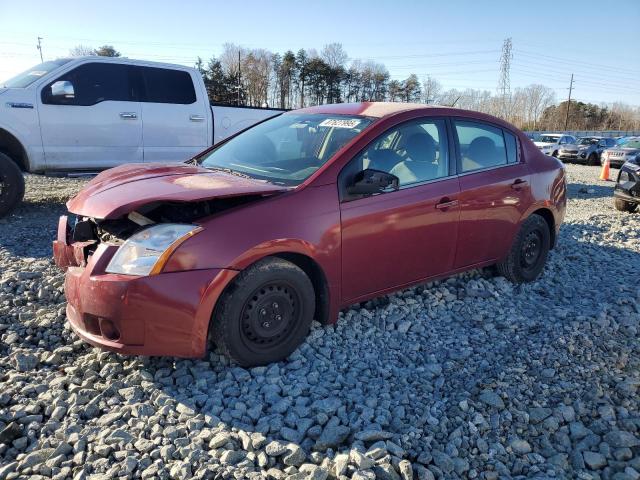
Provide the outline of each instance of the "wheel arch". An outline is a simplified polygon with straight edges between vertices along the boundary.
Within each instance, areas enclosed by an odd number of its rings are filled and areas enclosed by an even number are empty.
[[[7,154],[20,168],[24,172],[29,171],[29,160],[27,152],[21,141],[12,133],[4,127],[0,126],[0,152]]]
[[[550,209],[542,207],[535,210],[529,213],[528,217],[531,215],[536,214],[542,217],[546,222],[549,228],[550,236],[550,249],[554,248],[556,244],[556,239],[555,218],[552,211]]]

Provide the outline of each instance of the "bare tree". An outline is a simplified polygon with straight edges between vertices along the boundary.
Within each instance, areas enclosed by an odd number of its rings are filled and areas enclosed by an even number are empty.
[[[91,47],[84,45],[80,44],[69,50],[69,55],[73,57],[92,56],[97,56],[96,51]]]
[[[338,43],[331,43],[324,46],[321,53],[321,57],[327,64],[330,68],[335,69],[339,67],[344,67],[348,59],[347,55],[343,48],[342,44]]]
[[[441,98],[442,87],[440,83],[429,75],[423,81],[423,99],[424,103],[431,104],[437,104],[442,103]]]

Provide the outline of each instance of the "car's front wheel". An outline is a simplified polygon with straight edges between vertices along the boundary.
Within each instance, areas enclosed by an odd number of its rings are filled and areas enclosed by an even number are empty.
[[[223,353],[244,367],[258,366],[285,359],[302,343],[310,328],[315,308],[315,297],[313,285],[304,271],[289,261],[274,257],[266,257],[240,273],[219,300],[213,316],[210,334],[213,341]]]
[[[587,165],[592,166],[596,166],[600,165],[600,161],[596,153],[591,153],[588,158],[587,161]]]
[[[506,258],[497,264],[498,273],[514,283],[530,282],[535,280],[540,274],[544,268],[550,247],[550,231],[546,220],[538,214],[533,214],[523,222],[519,231]]]
[[[619,198],[615,198],[614,201],[614,205],[616,209],[616,210],[626,212],[632,213],[636,210],[638,205],[634,203],[625,201],[625,200]]]

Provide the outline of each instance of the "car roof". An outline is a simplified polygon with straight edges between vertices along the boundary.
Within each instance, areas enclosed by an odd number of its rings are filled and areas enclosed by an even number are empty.
[[[517,134],[522,134],[517,128],[505,121],[497,117],[485,113],[446,106],[414,103],[392,102],[360,102],[356,103],[349,103],[329,104],[309,107],[290,111],[284,114],[298,114],[300,113],[309,114],[365,116],[380,119],[408,112],[414,111],[426,116],[447,116],[468,118],[470,120],[475,120],[488,122],[508,129]]]

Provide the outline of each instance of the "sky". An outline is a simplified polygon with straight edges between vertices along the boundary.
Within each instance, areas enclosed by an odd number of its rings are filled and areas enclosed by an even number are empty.
[[[38,63],[37,36],[42,37],[42,51],[45,60],[68,55],[70,49],[80,44],[92,47],[111,44],[126,57],[193,65],[198,55],[206,60],[220,53],[224,43],[229,42],[249,48],[264,48],[274,52],[312,48],[320,51],[324,44],[340,42],[351,59],[371,59],[386,65],[393,79],[403,79],[413,72],[423,79],[429,75],[441,82],[444,88],[497,90],[501,51],[505,38],[512,37],[513,51],[510,73],[511,89],[538,82],[554,89],[559,100],[566,98],[572,72],[574,76],[573,99],[597,103],[619,101],[638,106],[640,101],[640,0],[616,0],[609,9],[603,1],[526,1],[408,0],[218,1],[110,0],[101,2],[70,0],[58,1],[0,0],[0,80],[4,80]]]

